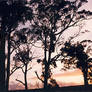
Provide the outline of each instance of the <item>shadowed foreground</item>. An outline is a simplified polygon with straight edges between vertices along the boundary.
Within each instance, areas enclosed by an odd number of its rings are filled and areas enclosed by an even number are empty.
[[[92,85],[86,87],[84,86],[75,86],[69,87],[55,88],[51,88],[46,90],[40,89],[27,90],[23,90],[9,91],[10,92],[92,92]]]

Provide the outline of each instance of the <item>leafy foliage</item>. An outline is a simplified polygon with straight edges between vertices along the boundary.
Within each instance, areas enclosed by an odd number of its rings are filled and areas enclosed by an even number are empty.
[[[27,49],[27,50],[20,51],[22,50],[19,51],[21,52],[16,53],[14,59],[16,62],[19,61],[20,61],[24,64],[26,64],[33,59],[32,58],[32,57],[29,56],[30,51]]]
[[[74,66],[78,68],[81,69],[84,74],[84,79],[86,77],[87,79],[85,80],[89,81],[87,80],[91,80],[91,74],[92,74],[91,70],[92,66],[91,67],[92,63],[92,58],[89,57],[91,56],[87,55],[89,54],[85,52],[85,45],[83,45],[81,44],[85,42],[85,41],[80,42],[82,43],[73,44],[69,43],[71,42],[66,42],[64,48],[61,49],[62,52],[64,56],[64,59],[61,61],[64,62],[65,66],[66,69],[68,65],[68,70],[71,66],[72,68],[72,65],[76,65]],[[85,77],[85,73],[87,73],[87,74]],[[87,40],[86,41],[87,43]],[[88,41],[89,43],[89,40]]]
[[[14,26],[12,27],[16,26],[17,23],[17,26],[19,22],[24,22],[28,20],[31,20],[32,18],[32,9],[28,7],[27,7],[25,2],[27,1],[25,0],[21,2],[22,1],[11,0],[10,2],[7,0],[5,1],[1,1],[0,4],[0,16],[5,18],[6,21],[5,22],[6,27]],[[31,16],[29,16],[30,13]]]
[[[61,39],[63,32],[67,30],[69,28],[77,25],[80,21],[88,19],[92,14],[90,11],[82,10],[80,10],[80,6],[81,8],[84,3],[87,3],[87,0],[73,0],[75,1],[67,0],[31,0],[30,3],[34,8],[33,12],[34,12],[33,22],[31,26],[31,30],[33,30],[33,31],[36,36],[34,39],[37,38],[37,40],[42,42],[42,44],[44,51],[44,56],[43,61],[42,59],[44,68],[43,67],[44,82],[44,86],[48,84],[47,83],[46,80],[47,82],[50,74],[51,77],[51,73],[50,66],[51,64],[54,68],[57,67],[56,62],[59,58],[61,55],[60,53],[54,57],[52,59],[52,52],[53,54],[56,50],[56,45],[58,45],[58,42],[62,40]],[[76,53],[75,53],[77,50],[77,53],[83,52],[82,47],[81,47],[80,52],[78,50],[80,47],[80,46],[78,46],[75,51],[75,47],[72,48],[74,49],[69,50],[68,49],[69,53],[67,53],[71,56],[75,57]],[[85,59],[87,58],[85,54],[85,53],[83,54]],[[77,58],[79,58],[82,56],[78,55],[77,54]],[[40,63],[40,60],[38,60],[38,63]],[[71,53],[71,51],[72,50],[74,53]]]

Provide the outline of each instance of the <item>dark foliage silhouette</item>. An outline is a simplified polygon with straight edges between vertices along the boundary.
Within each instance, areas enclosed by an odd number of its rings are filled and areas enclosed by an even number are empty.
[[[88,68],[91,67],[90,64],[91,61],[92,63],[92,58],[90,58],[86,52],[84,50],[85,46],[81,44],[83,43],[82,42],[80,43],[75,44],[71,44],[71,42],[66,42],[64,48],[61,49],[62,52],[65,58],[61,61],[64,62],[65,62],[65,67],[70,68],[72,64],[73,65],[74,65],[78,68],[82,70],[84,78],[84,83],[86,87],[88,84]]]
[[[6,60],[5,51],[5,44],[7,38],[8,42],[8,43],[10,43],[10,37],[9,37],[12,31],[18,26],[19,22],[23,21],[21,22],[24,23],[27,19],[31,19],[32,17],[27,15],[31,14],[30,15],[32,14],[31,8],[30,10],[29,8],[25,6],[26,2],[26,0],[19,1],[13,0],[9,1],[11,0],[2,0],[4,1],[0,1],[0,21],[1,19],[0,23],[1,27],[0,34],[0,82],[1,80],[0,85],[0,90],[3,89],[1,90],[5,90],[5,84],[6,84],[6,88],[8,91],[9,77],[10,59],[9,60],[10,56],[10,50],[9,52],[10,48],[10,44],[9,44],[8,45],[8,55],[7,70],[7,74],[6,83],[5,82],[5,75],[6,77],[5,72],[5,58]]]
[[[51,74],[52,75],[50,66],[52,65],[54,68],[57,67],[56,62],[61,55],[61,53],[58,54],[53,57],[52,58],[52,54],[56,51],[56,46],[60,45],[59,43],[62,39],[62,35],[64,31],[69,28],[74,26],[78,23],[83,20],[87,20],[92,14],[92,12],[84,10],[79,10],[80,6],[81,8],[84,3],[87,3],[87,0],[77,0],[73,1],[65,0],[58,0],[60,1],[54,0],[31,0],[30,3],[30,7],[27,3],[27,0],[5,0],[4,1],[0,1],[0,23],[1,27],[0,34],[0,90],[2,90],[2,91],[6,89],[8,90],[9,79],[10,71],[10,58],[11,44],[13,43],[10,43],[11,36],[11,32],[14,31],[19,24],[20,23],[25,24],[25,22],[29,19],[31,24],[29,33],[31,33],[31,38],[29,38],[33,41],[41,41],[43,50],[44,50],[44,57],[42,61],[41,59],[43,65],[43,69],[42,73],[44,80],[43,79],[44,87],[44,88],[48,88],[48,79],[51,78]],[[17,44],[17,46],[18,46],[23,43],[26,43],[26,39],[25,35],[19,33],[18,36],[19,36],[21,40],[18,40],[15,45]],[[5,52],[5,48],[6,44],[5,43],[7,39],[8,41],[8,60],[6,57]],[[5,73],[5,59],[7,59],[7,76]],[[85,59],[87,58],[85,54],[83,54]],[[16,53],[18,54],[18,56],[23,54]],[[25,62],[25,58],[22,59],[24,59],[23,62]],[[16,46],[12,45],[15,47],[16,50]],[[5,77],[6,75],[6,79],[5,81]],[[26,56],[24,53],[23,56],[24,54],[26,58]],[[80,58],[79,56],[76,57]],[[40,62],[39,59],[38,61]],[[40,80],[40,77],[39,78]],[[27,86],[26,87],[27,89]]]
[[[51,78],[50,81],[49,85],[48,83],[48,88],[59,88],[59,86],[56,81],[56,80]]]
[[[43,43],[42,44],[44,51],[44,59],[40,61],[44,62],[43,63],[44,68],[42,74],[44,77],[44,81],[43,79],[44,84],[44,88],[47,88],[48,84],[48,80],[51,76],[51,71],[50,66],[52,65],[54,68],[57,67],[56,63],[61,55],[60,53],[56,55],[53,58],[52,55],[56,50],[56,47],[60,45],[61,44],[59,44],[62,39],[62,35],[64,31],[69,28],[74,26],[78,23],[83,20],[88,19],[88,16],[92,15],[92,13],[89,11],[83,10],[79,10],[80,6],[81,8],[84,3],[87,3],[87,0],[77,0],[73,1],[65,0],[58,0],[60,1],[54,0],[31,0],[30,3],[31,4],[33,4],[34,10],[33,25],[32,23],[31,28],[36,36],[37,40],[39,40]]]
[[[15,68],[15,70],[18,69],[22,69],[22,71],[24,75],[24,80],[25,82],[24,83],[21,81],[17,79],[16,80],[20,82],[25,86],[25,90],[29,89],[28,88],[27,79],[27,74],[28,70],[32,69],[32,67],[28,68],[28,64],[31,62],[32,62],[33,57],[28,56],[30,55],[30,49],[29,48],[25,49],[22,51],[19,49],[19,52],[16,53],[14,59],[16,63],[19,62],[23,63],[19,66],[20,65],[17,66],[16,64],[12,70],[12,72]],[[23,69],[24,68],[26,69]]]
[[[11,38],[11,44],[12,48],[15,52],[15,56],[14,54],[13,59],[15,62],[15,63],[12,69],[11,70],[10,76],[11,75],[16,71],[19,69],[21,69],[23,74],[24,74],[24,82],[20,80],[17,79],[15,80],[23,84],[24,87],[25,85],[25,90],[28,90],[27,75],[28,71],[32,69],[32,66],[28,66],[31,65],[32,60],[36,58],[36,56],[35,58],[32,51],[32,47],[33,47],[31,43],[32,42],[29,38],[31,37],[29,31],[31,31],[27,29],[29,28],[24,28],[16,31],[12,34],[13,36]]]

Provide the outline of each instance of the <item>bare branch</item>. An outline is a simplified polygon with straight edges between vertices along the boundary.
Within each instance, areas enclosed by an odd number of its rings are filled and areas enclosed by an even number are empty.
[[[14,70],[14,67],[11,71],[10,75],[8,76],[10,76],[18,69],[20,68],[18,67],[17,66]]]
[[[51,59],[50,63],[53,62],[54,62],[62,55],[60,54],[59,54],[55,56]]]
[[[24,65],[22,66],[18,66],[20,67],[14,66],[12,69],[10,75],[11,76],[16,70],[21,69],[25,66]],[[24,69],[22,72],[24,73]]]
[[[31,66],[28,70],[27,68],[27,71],[31,70],[32,68]]]
[[[69,26],[73,20],[74,16],[74,13],[72,17],[70,20],[70,21],[64,29],[54,35],[59,35],[59,36],[68,28],[72,26]],[[58,39],[59,39],[59,38],[58,37]]]
[[[20,80],[16,79],[16,81],[17,81],[24,85],[25,87],[25,83],[24,83]]]
[[[21,69],[23,73],[25,73],[22,67]]]
[[[13,48],[11,52],[9,53],[12,54],[15,49]]]
[[[36,70],[35,73],[38,79],[44,83],[44,82],[39,76]]]

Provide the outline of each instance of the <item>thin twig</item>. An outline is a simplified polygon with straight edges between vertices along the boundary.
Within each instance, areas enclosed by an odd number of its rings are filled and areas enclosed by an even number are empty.
[[[25,87],[25,83],[24,83],[20,80],[16,79],[16,81],[17,81],[24,85]]]
[[[39,76],[36,70],[35,73],[38,79],[42,81],[44,84],[44,82]]]

